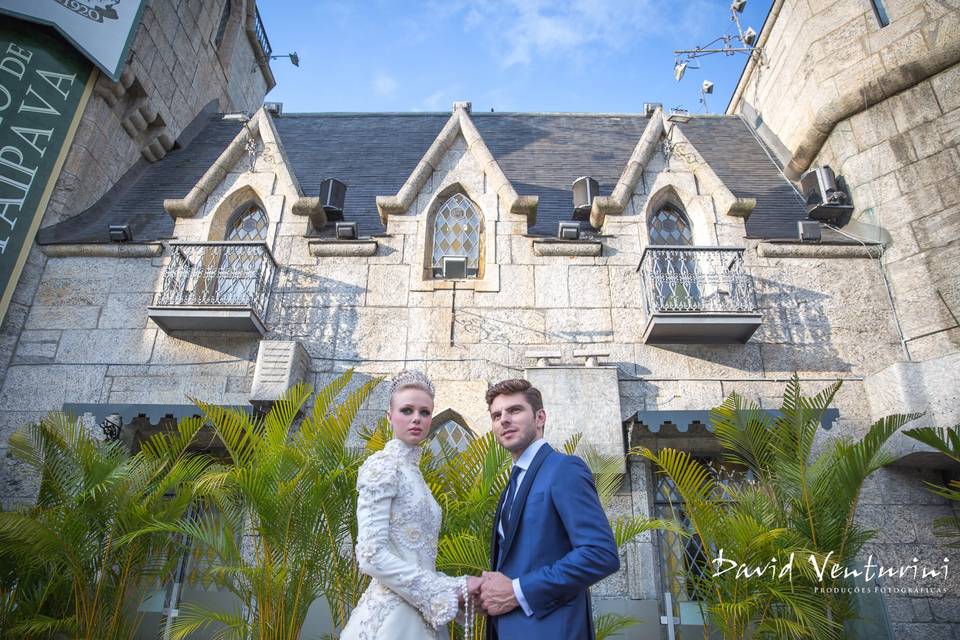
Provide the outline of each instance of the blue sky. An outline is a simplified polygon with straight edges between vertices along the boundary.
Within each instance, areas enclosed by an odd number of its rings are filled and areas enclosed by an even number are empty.
[[[275,55],[297,50],[301,61],[298,69],[282,58],[272,63],[278,84],[266,99],[283,102],[286,112],[375,111],[448,111],[453,100],[470,100],[475,111],[548,111],[639,112],[644,102],[661,102],[668,108],[681,105],[692,112],[704,112],[699,102],[701,81],[712,80],[716,86],[708,101],[710,112],[723,112],[747,57],[715,55],[700,59],[701,69],[689,69],[681,82],[673,80],[674,50],[704,45],[724,33],[735,33],[727,0],[574,0],[567,2],[532,0],[365,1],[361,2],[259,0],[259,6]],[[749,0],[740,22],[759,31],[772,0]]]

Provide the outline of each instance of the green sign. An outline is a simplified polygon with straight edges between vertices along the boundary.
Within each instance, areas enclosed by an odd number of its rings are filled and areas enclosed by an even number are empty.
[[[3,293],[0,303],[0,321],[4,316],[37,229],[93,84],[94,73],[91,65],[61,38],[43,28],[14,20],[5,20],[0,29],[0,283]]]

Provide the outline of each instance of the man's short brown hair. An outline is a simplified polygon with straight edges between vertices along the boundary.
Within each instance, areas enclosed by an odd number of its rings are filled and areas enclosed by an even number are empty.
[[[519,393],[523,394],[526,400],[530,405],[535,413],[544,408],[541,392],[536,388],[531,385],[529,381],[522,379],[508,379],[497,383],[489,387],[486,393],[486,401],[489,409],[495,398],[501,395],[511,395]]]

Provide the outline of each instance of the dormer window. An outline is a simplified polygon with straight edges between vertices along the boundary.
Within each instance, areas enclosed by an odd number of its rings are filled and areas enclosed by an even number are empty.
[[[432,258],[431,263],[433,277],[439,279],[461,277],[472,278],[480,277],[482,270],[482,250],[483,222],[477,206],[463,194],[457,193],[450,197],[440,208],[434,218],[432,240]],[[465,269],[459,267],[465,259]]]

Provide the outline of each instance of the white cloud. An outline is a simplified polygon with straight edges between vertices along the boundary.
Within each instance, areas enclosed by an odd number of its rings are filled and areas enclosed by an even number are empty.
[[[377,73],[372,81],[372,87],[375,93],[380,96],[387,97],[391,96],[395,93],[397,86],[397,81],[392,77],[384,73]]]
[[[463,97],[458,97],[460,90],[460,86],[455,84],[451,86],[441,88],[435,91],[424,98],[420,107],[427,111],[449,111],[454,101],[463,99]]]
[[[702,36],[708,25],[722,19],[723,13],[706,0],[688,0],[682,4],[652,0],[573,0],[569,2],[552,2],[548,0],[464,0],[460,6],[464,16],[464,28],[469,32],[480,34],[501,52],[500,63],[505,67],[530,64],[534,58],[562,56],[580,59],[596,54],[622,50],[642,39],[668,30],[694,39]]]

